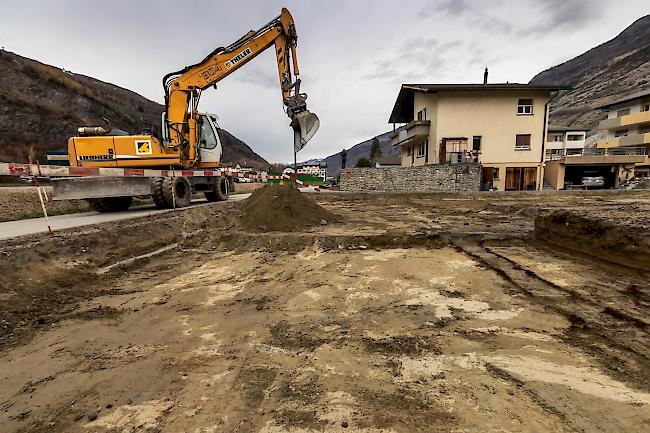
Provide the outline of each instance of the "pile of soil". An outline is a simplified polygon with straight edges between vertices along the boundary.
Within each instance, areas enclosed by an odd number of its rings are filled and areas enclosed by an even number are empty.
[[[291,185],[271,184],[255,191],[244,204],[240,218],[243,226],[250,230],[259,231],[276,231],[287,232],[318,225],[340,221],[340,217],[323,208],[305,194],[301,193],[298,189]]]

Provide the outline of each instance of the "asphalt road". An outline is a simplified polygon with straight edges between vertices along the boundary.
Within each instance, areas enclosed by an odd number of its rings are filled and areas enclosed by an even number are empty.
[[[158,210],[152,205],[147,205],[143,206],[138,206],[123,212],[109,213],[88,212],[54,216],[49,218],[50,223],[54,231],[64,229],[127,219],[149,215],[153,215],[168,212],[173,212],[173,210]],[[0,240],[4,239],[8,239],[20,236],[48,232],[48,227],[45,218],[35,218],[23,220],[0,223]],[[249,197],[250,193],[238,194],[230,196],[229,201],[234,201],[243,200]],[[193,206],[199,206],[208,204],[204,199],[193,201]]]

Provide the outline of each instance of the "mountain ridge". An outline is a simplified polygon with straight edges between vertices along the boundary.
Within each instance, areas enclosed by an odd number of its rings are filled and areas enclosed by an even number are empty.
[[[650,88],[650,14],[638,19],[615,37],[567,61],[541,72],[531,79],[530,84],[567,84],[573,86],[573,90],[561,91],[551,104],[550,123],[570,127],[583,127],[589,130],[591,135],[596,134],[598,123],[607,116],[599,107],[629,94]]]
[[[159,125],[164,107],[128,89],[81,74],[76,74],[8,51],[0,50],[0,109],[0,161],[26,162],[30,154],[44,163],[46,151],[66,150],[68,137],[75,135],[78,126],[106,124],[102,118],[109,118],[113,127],[134,133],[152,125]],[[223,129],[224,162],[252,166],[258,169],[266,169],[270,165],[267,161],[252,150],[250,146],[227,131]]]

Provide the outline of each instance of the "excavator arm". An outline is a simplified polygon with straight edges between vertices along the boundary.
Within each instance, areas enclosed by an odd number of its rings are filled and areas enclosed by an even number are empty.
[[[163,128],[167,128],[165,147],[179,150],[182,164],[189,167],[197,163],[199,159],[198,144],[198,104],[202,91],[212,86],[239,69],[270,47],[274,45],[283,102],[294,130],[294,151],[298,151],[313,137],[319,126],[318,117],[307,110],[306,101],[307,95],[300,92],[299,66],[296,53],[297,35],[293,18],[287,9],[283,8],[280,16],[256,31],[251,31],[229,46],[217,48],[199,63],[166,75],[163,80],[167,113]]]

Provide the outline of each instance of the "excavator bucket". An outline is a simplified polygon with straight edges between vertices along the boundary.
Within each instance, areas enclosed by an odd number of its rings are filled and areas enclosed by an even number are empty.
[[[294,150],[296,153],[300,151],[315,134],[320,126],[319,118],[314,114],[307,110],[295,114],[291,122],[291,125],[294,130]]]

